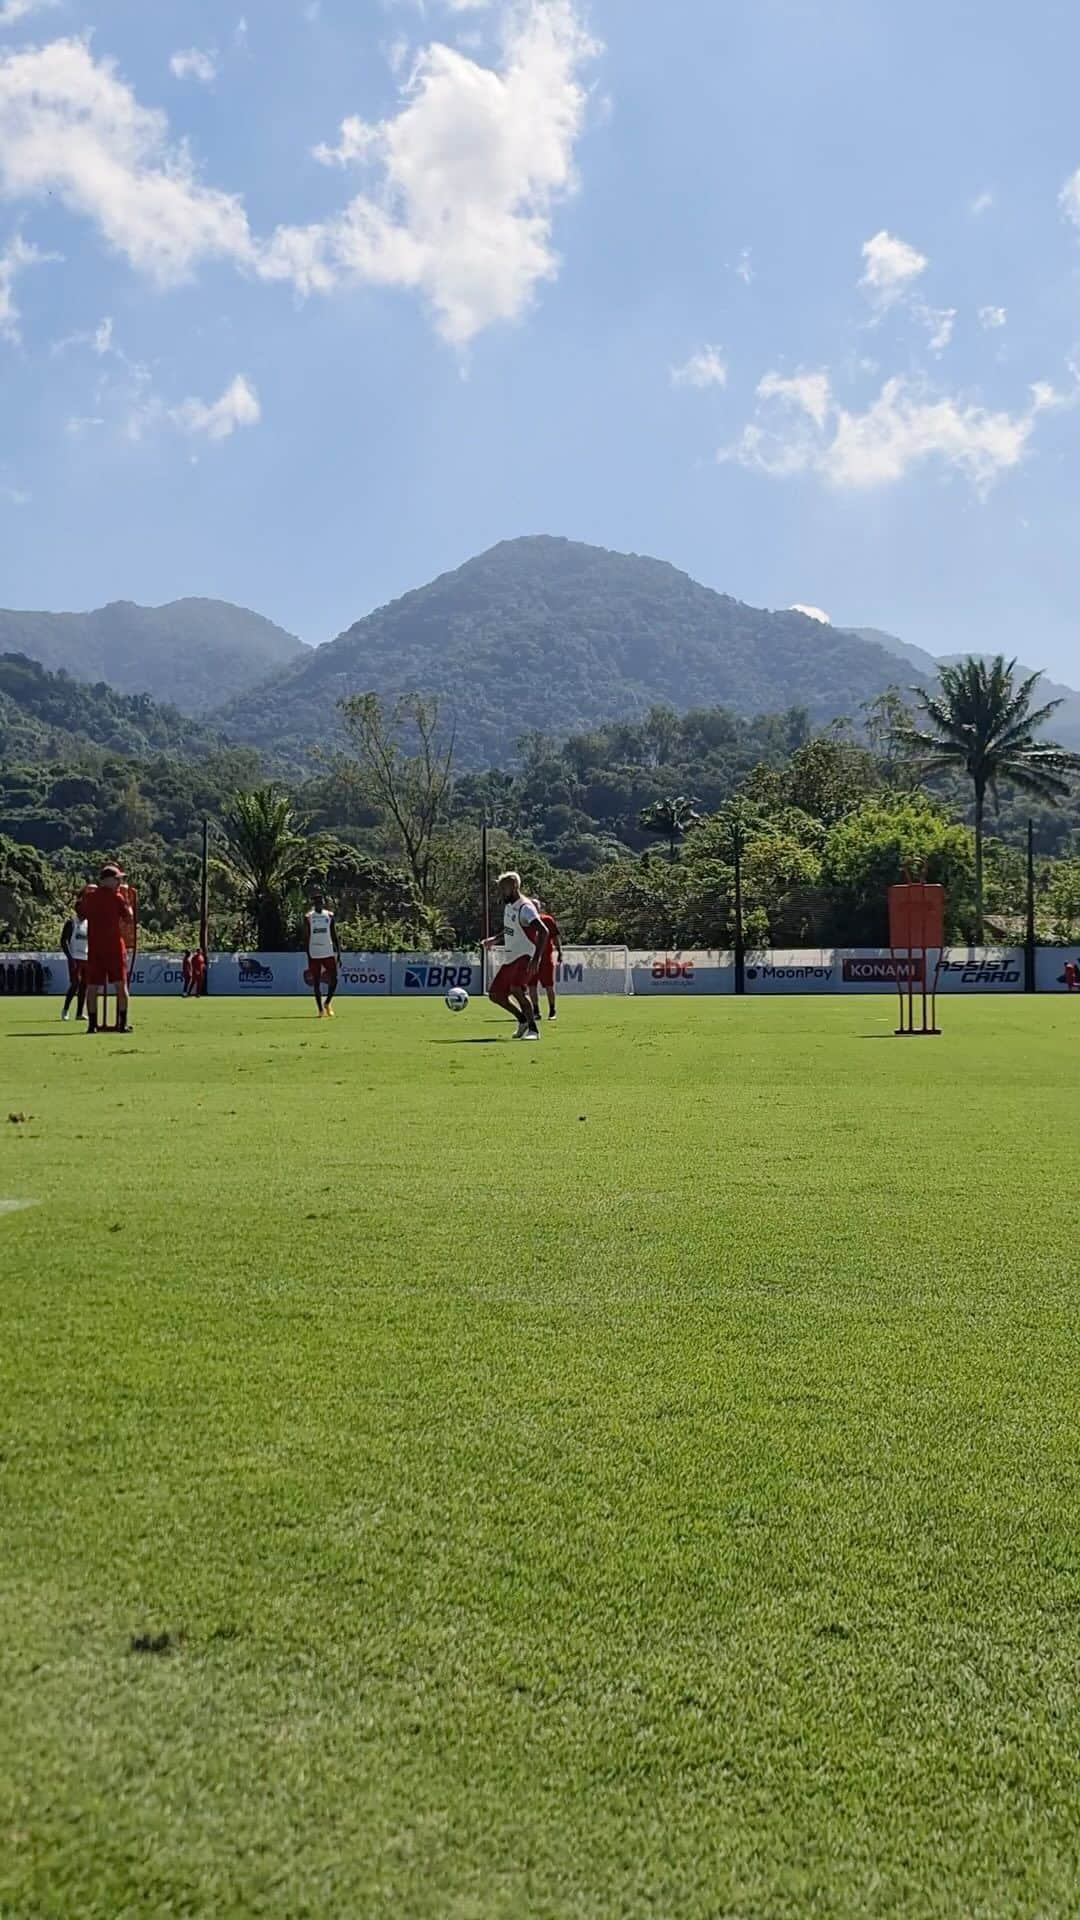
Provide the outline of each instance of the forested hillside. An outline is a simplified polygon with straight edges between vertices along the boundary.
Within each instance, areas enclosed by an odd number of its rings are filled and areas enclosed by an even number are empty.
[[[204,714],[304,652],[300,640],[254,612],[216,600],[189,598],[158,607],[142,607],[123,601],[86,613],[0,611],[0,653],[18,652],[87,683],[106,682],[119,692],[144,693],[191,714]]]
[[[639,717],[658,701],[677,710],[723,705],[745,717],[801,705],[815,726],[853,712],[897,678],[896,662],[877,645],[795,613],[758,610],[703,586],[664,562],[547,537],[510,540],[360,621],[331,644],[308,652],[270,682],[228,704],[221,716],[231,735],[298,752],[338,738],[338,700],[369,689],[388,696],[416,690],[442,693],[456,723],[460,763],[473,768],[510,762],[520,736],[535,728],[557,738],[623,717]]]

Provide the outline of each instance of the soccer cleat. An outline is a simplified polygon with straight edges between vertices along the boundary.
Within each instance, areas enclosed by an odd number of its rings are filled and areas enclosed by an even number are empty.
[[[527,1028],[522,1037],[525,1041],[539,1041],[541,1036],[539,1027],[534,1023]]]
[[[62,1009],[61,1016],[62,1021],[68,1021],[70,1017],[70,1008],[66,1007]]]
[[[513,1038],[517,1041],[525,1038],[528,1032],[528,1023],[520,1019],[517,1024]]]
[[[557,1009],[552,1009],[547,1015],[549,1022],[553,1022],[557,1020]]]
[[[329,1018],[335,1018],[335,1013],[333,1007],[329,1005],[327,1005],[324,1010],[325,1016]]]

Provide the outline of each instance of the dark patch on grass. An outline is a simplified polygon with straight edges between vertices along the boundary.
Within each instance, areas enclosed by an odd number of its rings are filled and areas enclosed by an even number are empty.
[[[129,1652],[137,1654],[163,1655],[172,1651],[175,1643],[168,1630],[155,1634],[146,1633],[132,1636],[129,1645]]]

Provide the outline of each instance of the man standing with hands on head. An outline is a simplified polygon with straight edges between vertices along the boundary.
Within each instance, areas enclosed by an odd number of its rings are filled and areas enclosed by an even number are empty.
[[[498,885],[504,908],[503,961],[490,986],[489,996],[493,1003],[515,1016],[519,1024],[513,1038],[538,1042],[540,1035],[533,999],[533,990],[539,977],[541,963],[549,940],[548,932],[535,905],[522,894],[520,874],[511,871],[499,876]],[[498,945],[493,937],[485,943],[489,948]]]
[[[134,934],[134,916],[121,869],[114,863],[106,863],[101,869],[98,885],[88,885],[80,895],[75,907],[76,915],[87,922],[88,949],[86,966],[88,1033],[99,1032],[99,991],[115,985],[117,1005],[116,1031],[128,1032],[128,944]]]

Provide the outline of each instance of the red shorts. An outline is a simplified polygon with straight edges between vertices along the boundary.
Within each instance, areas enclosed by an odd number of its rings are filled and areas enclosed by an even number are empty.
[[[322,979],[335,980],[337,975],[338,965],[336,958],[331,956],[316,958],[309,957],[307,969],[311,976],[311,985],[318,984]]]
[[[85,977],[87,985],[98,988],[112,984],[127,984],[127,956],[125,947],[122,942],[118,947],[97,951],[92,951],[85,965]]]
[[[505,963],[496,974],[489,990],[489,997],[498,1003],[504,1001],[509,992],[521,992],[529,983],[529,976],[533,963],[529,955],[524,955],[512,961]]]
[[[84,984],[86,980],[87,962],[68,957],[68,965],[69,985],[74,988]]]
[[[539,984],[546,992],[554,992],[555,984],[556,964],[554,955],[549,945],[541,961],[539,973]]]

